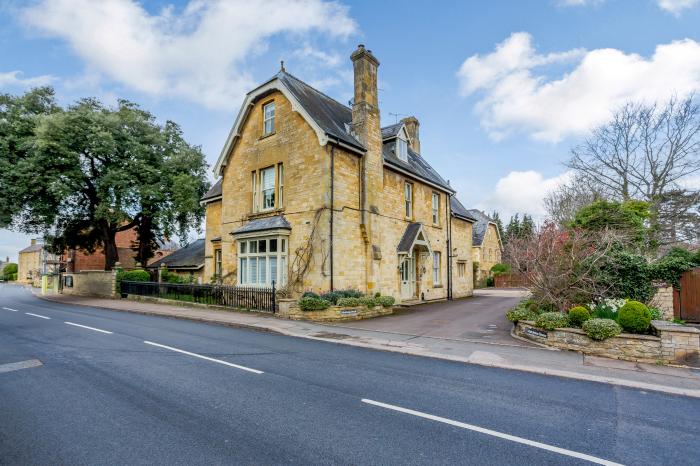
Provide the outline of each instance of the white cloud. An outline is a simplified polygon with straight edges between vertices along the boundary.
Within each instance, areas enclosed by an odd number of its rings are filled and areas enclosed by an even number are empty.
[[[355,31],[356,27],[345,6],[321,0],[219,0],[211,2],[191,0],[181,12],[170,6],[153,15],[132,0],[44,0],[24,10],[23,17],[27,24],[49,35],[65,40],[86,65],[87,73],[105,76],[141,92],[157,96],[174,96],[200,103],[211,108],[230,109],[255,83],[246,66],[246,60],[265,51],[271,38],[283,35],[303,38],[312,33],[321,33],[330,38],[342,38]]]
[[[493,191],[477,204],[477,208],[489,213],[497,210],[506,223],[511,215],[527,213],[531,215],[538,221],[542,221],[545,217],[546,213],[543,200],[548,192],[570,181],[573,173],[566,172],[554,177],[546,178],[537,171],[531,170],[527,171],[512,171],[497,181]]]
[[[681,97],[700,88],[700,43],[687,39],[657,46],[652,56],[648,58],[614,49],[598,49],[587,51],[579,49],[547,54],[539,54],[533,46],[531,34],[519,31],[498,45],[494,51],[484,56],[474,55],[465,60],[457,74],[462,95],[466,96],[479,92],[481,96],[476,108],[483,124],[493,138],[497,139],[515,131],[525,131],[536,139],[556,142],[570,135],[580,135],[609,118],[611,111],[630,100],[653,101],[665,100],[673,94]],[[565,67],[573,61],[575,66],[557,78],[547,77],[544,67],[550,65]]]
[[[0,72],[0,89],[9,88],[26,88],[37,87],[47,85],[54,81],[55,77],[48,75],[43,75],[27,78],[21,78],[22,72],[18,71],[11,71],[9,72]]]
[[[680,16],[683,11],[694,7],[698,5],[699,0],[657,0],[658,6],[662,9],[676,16]]]

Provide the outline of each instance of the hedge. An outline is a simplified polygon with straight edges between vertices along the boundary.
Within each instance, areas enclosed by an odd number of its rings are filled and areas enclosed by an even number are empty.
[[[518,307],[508,311],[506,314],[507,319],[512,322],[515,323],[522,320],[536,320],[538,313],[534,312],[527,308]]]
[[[147,271],[143,270],[132,270],[128,271],[120,270],[117,274],[117,282],[126,281],[146,282],[151,281],[151,276]]]
[[[575,327],[580,327],[583,323],[591,318],[590,312],[585,307],[577,306],[570,309],[568,313],[570,324]]]

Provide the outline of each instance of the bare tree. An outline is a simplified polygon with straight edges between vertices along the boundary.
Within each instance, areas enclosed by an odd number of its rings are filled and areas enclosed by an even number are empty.
[[[628,103],[615,113],[610,121],[594,130],[589,138],[572,150],[572,157],[566,165],[575,171],[576,176],[584,186],[590,187],[606,198],[624,201],[634,199],[648,201],[654,211],[659,211],[661,201],[668,192],[680,189],[679,182],[691,175],[700,172],[700,106],[692,95],[682,101],[672,97],[664,106]],[[658,238],[661,244],[669,242],[670,238]],[[656,230],[664,231],[663,227]]]
[[[526,274],[528,285],[536,300],[554,304],[560,309],[566,309],[575,304],[590,302],[593,298],[604,295],[608,284],[599,282],[597,271],[620,239],[619,235],[612,230],[590,231],[575,229],[561,230],[553,222],[547,222],[534,235],[527,237],[513,238],[507,243],[505,253],[514,271]]]
[[[603,194],[596,187],[591,185],[580,177],[575,177],[572,180],[547,193],[544,199],[544,206],[549,218],[560,226],[564,226],[573,220],[577,211],[583,207],[597,200],[604,198]]]

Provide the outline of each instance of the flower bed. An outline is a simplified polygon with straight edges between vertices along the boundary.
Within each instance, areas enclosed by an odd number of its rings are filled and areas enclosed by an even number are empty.
[[[352,306],[332,305],[325,309],[303,311],[299,306],[297,301],[292,299],[283,299],[278,301],[278,310],[276,317],[284,318],[294,320],[304,320],[316,322],[338,322],[359,320],[392,314],[394,308],[390,306],[386,307],[380,305],[369,307],[364,305]]]

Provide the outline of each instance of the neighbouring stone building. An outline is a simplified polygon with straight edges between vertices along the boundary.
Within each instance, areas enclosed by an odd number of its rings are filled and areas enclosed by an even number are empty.
[[[467,210],[468,215],[476,220],[473,226],[472,247],[472,259],[476,269],[475,280],[479,281],[484,279],[490,275],[492,267],[501,262],[502,254],[502,242],[498,228],[495,222],[489,217],[481,211],[476,209]]]
[[[248,93],[213,171],[220,179],[201,200],[207,208],[204,279],[247,286],[276,286],[295,297],[306,290],[352,289],[395,296],[399,302],[425,301],[472,295],[473,288],[472,261],[473,216],[458,202],[449,183],[429,165],[429,150],[421,149],[418,119],[411,117],[383,128],[380,123],[377,81],[378,60],[362,44],[351,55],[354,71],[354,96],[351,109],[287,73],[283,68],[272,78]]]
[[[19,251],[18,256],[18,267],[17,282],[37,285],[39,284],[41,275],[47,272],[47,261],[49,257],[42,241],[35,239],[31,239],[31,245]]]
[[[169,273],[173,273],[188,280],[193,283],[203,283],[203,279],[205,248],[205,239],[198,239],[182,248],[178,249],[162,258],[151,263],[147,267],[148,270],[154,273],[165,267]]]

